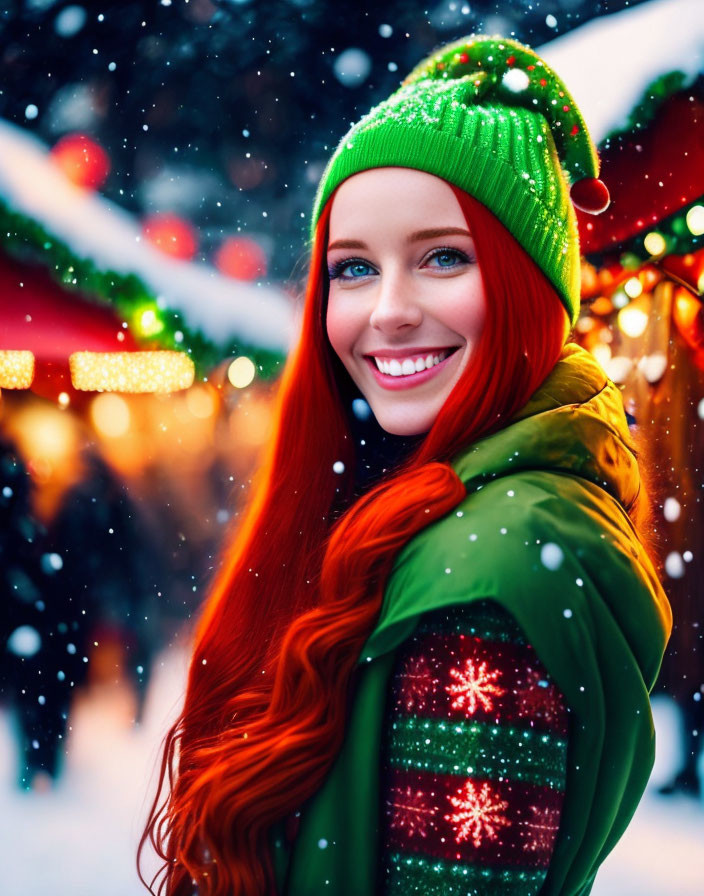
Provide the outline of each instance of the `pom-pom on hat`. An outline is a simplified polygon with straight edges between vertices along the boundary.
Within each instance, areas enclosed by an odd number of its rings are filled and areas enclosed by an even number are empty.
[[[390,97],[372,108],[342,139],[324,171],[315,197],[311,225],[311,239],[322,208],[334,189],[347,177],[373,167],[398,166],[424,170],[460,187],[487,206],[515,237],[553,284],[566,307],[572,327],[577,321],[580,299],[580,253],[575,207],[596,215],[609,207],[609,192],[599,177],[599,158],[579,109],[559,76],[525,44],[499,37],[472,35],[444,46],[417,65]]]

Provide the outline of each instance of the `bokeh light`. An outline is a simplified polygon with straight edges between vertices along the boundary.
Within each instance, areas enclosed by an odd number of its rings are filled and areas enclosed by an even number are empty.
[[[246,281],[250,281],[265,276],[267,268],[266,256],[263,250],[254,240],[244,237],[232,237],[225,239],[215,254],[215,264],[222,273],[233,278]]]
[[[704,206],[700,205],[695,205],[687,211],[686,220],[687,226],[693,235],[698,236],[704,234]]]
[[[228,368],[227,375],[231,384],[237,388],[245,388],[253,381],[256,371],[254,363],[247,356],[241,356],[232,361]]]
[[[191,260],[194,256],[197,249],[197,237],[195,228],[184,219],[174,214],[153,214],[144,219],[143,226],[143,233],[150,243],[169,256],[182,260]]]
[[[95,397],[91,403],[90,414],[93,424],[101,435],[111,438],[117,438],[124,435],[128,431],[130,424],[130,412],[126,401],[121,397],[113,393],[105,393]]]
[[[98,189],[106,180],[110,171],[110,160],[108,155],[98,142],[84,134],[70,134],[59,139],[52,149],[50,154],[54,161],[74,184],[89,189]]]

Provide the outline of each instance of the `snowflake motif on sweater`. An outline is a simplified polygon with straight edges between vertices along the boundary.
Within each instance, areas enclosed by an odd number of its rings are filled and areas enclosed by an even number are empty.
[[[531,806],[532,819],[524,823],[523,836],[526,849],[533,852],[539,851],[543,852],[551,850],[559,825],[560,814],[559,809],[552,806]]]
[[[468,715],[474,714],[480,702],[485,711],[491,711],[493,707],[492,696],[500,696],[506,693],[504,689],[493,683],[502,671],[498,669],[487,671],[487,662],[477,665],[472,658],[467,658],[462,672],[455,668],[450,668],[450,674],[458,683],[446,686],[446,690],[455,698],[451,705],[453,709],[465,709]]]
[[[413,710],[420,711],[425,710],[426,700],[436,682],[433,678],[427,658],[423,655],[411,657],[403,673],[399,695],[399,700],[408,712]]]
[[[457,812],[444,816],[455,825],[457,843],[470,837],[475,847],[480,847],[483,838],[496,839],[498,828],[511,823],[503,813],[509,806],[507,801],[498,799],[487,781],[480,788],[469,778],[456,796],[450,797],[450,802],[457,808]]]
[[[398,828],[404,831],[410,839],[416,836],[426,837],[431,820],[436,808],[428,804],[426,793],[420,789],[413,789],[410,785],[405,788],[395,788],[390,796],[395,810],[391,823],[392,827]]]

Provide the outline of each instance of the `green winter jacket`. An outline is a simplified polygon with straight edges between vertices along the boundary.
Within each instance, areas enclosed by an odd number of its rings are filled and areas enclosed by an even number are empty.
[[[288,896],[373,896],[379,856],[380,748],[389,678],[397,650],[413,632],[423,612],[491,597],[512,613],[571,708],[566,789],[560,829],[541,896],[587,896],[598,868],[624,832],[643,794],[654,760],[655,736],[649,700],[673,623],[668,599],[626,513],[638,493],[641,480],[620,392],[587,350],[571,342],[542,386],[503,429],[475,442],[451,460],[453,468],[468,488],[466,498],[452,511],[415,535],[398,554],[386,587],[379,618],[360,655],[352,705],[343,746],[320,789],[302,806],[299,831],[292,848],[287,845],[282,826],[272,831],[279,892]]]

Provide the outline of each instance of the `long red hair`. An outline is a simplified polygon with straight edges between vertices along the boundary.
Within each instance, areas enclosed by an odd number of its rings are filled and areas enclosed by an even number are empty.
[[[570,331],[567,314],[550,282],[492,213],[475,199],[453,186],[473,237],[488,304],[484,330],[466,368],[426,436],[388,474],[359,497],[353,496],[355,452],[346,402],[350,380],[329,344],[325,329],[326,284],[325,259],[331,198],[319,218],[314,239],[299,340],[285,366],[275,398],[273,434],[257,473],[243,520],[227,539],[221,562],[196,626],[183,710],[165,737],[158,786],[136,858],[141,881],[153,892],[139,871],[140,854],[148,838],[164,862],[158,894],[186,896],[197,882],[200,896],[261,896],[276,893],[269,837],[272,824],[299,808],[320,786],[342,745],[354,667],[380,611],[385,583],[397,551],[422,528],[451,511],[467,493],[448,462],[462,447],[500,428],[526,403],[554,367]],[[167,772],[169,785],[163,805],[158,805]],[[336,460],[344,463],[342,475],[333,471]]]

